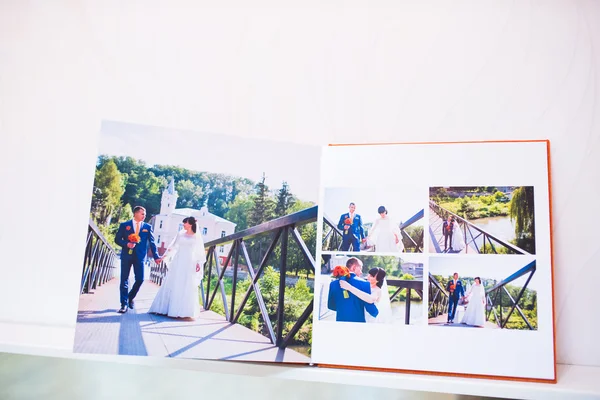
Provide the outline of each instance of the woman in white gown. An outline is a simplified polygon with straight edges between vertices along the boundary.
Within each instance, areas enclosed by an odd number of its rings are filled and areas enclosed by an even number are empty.
[[[465,297],[468,301],[466,310],[461,321],[461,323],[466,325],[483,327],[485,323],[486,299],[485,287],[481,283],[481,279],[476,276],[475,282],[469,289]]]
[[[198,288],[203,276],[203,268],[206,258],[203,239],[200,233],[196,233],[197,227],[195,217],[188,217],[183,220],[183,229],[179,232],[169,246],[164,258],[168,266],[168,270],[164,280],[148,312],[176,318],[197,318],[200,312],[200,302]]]
[[[379,312],[377,317],[372,317],[369,313],[365,311],[365,316],[366,322],[375,323],[391,323],[392,319],[392,315],[391,304],[388,289],[387,282],[385,278],[386,272],[380,268],[373,268],[366,274],[371,287],[371,294],[366,293],[354,287],[344,280],[340,280],[340,288],[347,290],[362,300],[373,305],[374,302]]]
[[[404,248],[402,240],[402,235],[398,224],[393,221],[388,215],[387,209],[383,206],[379,206],[378,211],[380,218],[376,219],[368,235],[367,240],[370,244],[374,245],[377,252],[403,252]]]
[[[453,226],[453,231],[452,236],[451,247],[453,252],[457,253],[463,250],[466,246],[464,236],[459,224],[454,218],[452,218]]]

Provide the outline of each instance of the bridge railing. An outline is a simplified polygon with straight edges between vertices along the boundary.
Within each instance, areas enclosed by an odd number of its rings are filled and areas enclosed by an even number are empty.
[[[80,293],[89,293],[113,278],[115,274],[115,264],[117,256],[114,250],[100,231],[97,225],[90,218],[88,226],[88,231],[84,256],[80,288]]]
[[[448,216],[453,216],[458,223],[462,225],[461,229],[465,239],[465,252],[469,251],[470,243],[474,247],[479,254],[497,254],[496,246],[501,246],[507,249],[508,254],[524,254],[529,255],[530,253],[510,243],[505,241],[482,229],[465,219],[443,208],[430,199],[429,203],[432,210],[443,220],[447,219]],[[482,237],[482,249],[480,249],[476,241],[480,237]]]
[[[206,283],[206,297],[203,292],[204,308],[210,311],[218,291],[220,293],[226,318],[231,323],[237,323],[251,294],[255,294],[261,316],[268,331],[268,335],[272,343],[281,348],[285,348],[291,341],[308,319],[313,310],[313,298],[309,303],[284,338],[283,334],[286,280],[288,251],[290,247],[289,238],[291,237],[300,250],[305,262],[313,272],[316,271],[314,258],[300,234],[297,227],[316,221],[318,207],[315,206],[247,229],[206,243],[207,255],[207,261],[205,265]],[[277,305],[275,314],[276,326],[273,330],[273,325],[259,286],[259,281],[267,265],[268,260],[277,247],[279,251],[279,285],[277,297]],[[252,265],[246,243],[249,239],[271,236],[270,242],[260,262],[256,267]],[[251,281],[239,305],[236,306],[236,290],[240,265],[240,257],[244,258]],[[231,300],[228,302],[225,290],[224,278],[227,268],[233,271]],[[232,244],[225,262],[221,263],[216,251],[217,247],[230,243]],[[211,280],[213,272],[213,265],[217,278],[215,287],[211,289]]]
[[[449,299],[449,295],[444,288],[430,272],[429,274],[429,295],[428,318],[434,318],[441,315],[448,313]]]
[[[332,220],[328,216],[324,215],[323,220],[323,232],[322,249],[326,251],[339,251],[342,245],[343,237],[342,231],[337,228],[337,224]]]
[[[339,251],[342,245],[343,237],[342,231],[338,229],[337,224],[330,218],[324,214],[323,221],[323,232],[322,249],[325,251]],[[421,252],[422,250],[420,245],[404,230],[424,217],[424,210],[422,209],[406,221],[398,226],[402,236],[408,238],[415,248],[415,252]],[[376,251],[375,245],[362,251]]]
[[[393,295],[390,298],[390,302],[393,302],[395,298],[399,295],[402,290],[406,290],[405,297],[405,324],[408,325],[410,324],[410,316],[411,300],[412,290],[415,290],[422,300],[423,298],[423,282],[420,280],[408,280],[394,279],[392,278],[387,280],[388,286],[397,288]]]
[[[204,266],[204,273],[203,282],[200,286],[202,301],[204,309],[209,310],[213,307],[216,294],[220,292],[225,318],[231,323],[237,323],[251,294],[255,294],[262,318],[268,331],[268,337],[274,345],[283,348],[287,346],[309,318],[313,310],[313,303],[312,299],[285,337],[283,336],[287,259],[290,235],[300,249],[306,263],[315,271],[315,261],[302,238],[297,228],[303,225],[316,221],[318,207],[316,206],[289,215],[272,220],[236,233],[204,243],[207,251],[207,260]],[[259,281],[267,265],[268,259],[278,247],[280,255],[279,266],[279,283],[276,313],[276,329],[274,329],[263,297],[260,290]],[[256,268],[252,264],[246,244],[247,240],[272,235],[272,238],[260,263]],[[236,292],[238,280],[238,272],[240,268],[240,257],[244,258],[251,282],[242,300],[236,309]],[[163,261],[158,264],[151,260],[150,269],[150,278],[152,282],[161,285],[168,270],[168,264]],[[225,274],[228,269],[232,271],[232,291],[230,300],[227,299],[225,287]],[[232,243],[226,261],[222,263],[217,253],[217,247]],[[214,288],[211,288],[213,276],[217,279]],[[206,284],[206,294],[203,288]]]
[[[154,283],[161,286],[164,279],[168,270],[168,264],[165,260],[160,263],[156,263],[153,259],[150,259],[150,280]]]
[[[423,252],[421,246],[407,233],[405,229],[412,225],[416,222],[420,220],[424,217],[424,209],[422,209],[406,221],[399,226],[401,234],[406,237],[412,242],[415,247],[415,253]]]
[[[487,320],[489,320],[490,313],[493,313],[495,321],[500,328],[505,328],[508,321],[513,312],[516,310],[530,330],[534,330],[534,328],[519,305],[519,303],[533,276],[536,270],[536,261],[534,260],[516,272],[486,291],[487,307]],[[529,274],[525,283],[519,292],[515,299],[506,288],[506,285],[525,275]],[[510,305],[508,313],[504,316],[502,303],[504,296],[507,296]]]

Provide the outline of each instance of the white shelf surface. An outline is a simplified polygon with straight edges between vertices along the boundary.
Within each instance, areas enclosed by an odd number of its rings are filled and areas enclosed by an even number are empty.
[[[79,371],[79,379],[101,375],[104,380],[112,381],[120,376],[140,375],[151,381],[162,381],[175,382],[183,376],[189,377],[191,372],[195,378],[191,380],[194,385],[199,379],[226,385],[231,382],[231,376],[235,376],[235,382],[249,378],[267,382],[278,381],[288,381],[292,387],[305,384],[325,383],[335,385],[352,385],[370,388],[383,388],[411,392],[447,393],[459,395],[486,396],[497,398],[528,399],[600,399],[600,367],[594,367],[558,364],[558,380],[557,384],[520,382],[467,378],[462,378],[326,368],[220,361],[168,359],[133,356],[113,356],[89,354],[75,354],[61,350],[0,345],[0,352],[20,354],[15,358],[11,358],[12,362],[21,358],[28,358],[27,363],[43,369],[46,364],[49,370],[44,372],[44,377],[48,378],[51,373],[60,377],[63,369]],[[47,357],[55,357],[50,364]],[[182,370],[188,371],[182,375]]]

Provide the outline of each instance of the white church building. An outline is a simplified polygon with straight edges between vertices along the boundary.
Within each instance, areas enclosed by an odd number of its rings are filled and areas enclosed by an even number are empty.
[[[191,216],[197,218],[197,233],[201,233],[205,243],[213,240],[233,234],[235,231],[236,224],[209,212],[206,204],[199,210],[188,208],[176,208],[176,204],[178,196],[173,178],[166,187],[162,194],[160,214],[154,216],[150,222],[153,227],[156,242],[161,256],[179,231],[183,228],[183,218]],[[217,247],[217,254],[222,265],[225,261],[231,247],[231,243],[226,245]]]

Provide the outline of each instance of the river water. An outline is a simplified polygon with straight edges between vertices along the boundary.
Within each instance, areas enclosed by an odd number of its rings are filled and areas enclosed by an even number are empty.
[[[500,239],[507,242],[515,238],[515,221],[511,221],[509,216],[503,217],[493,217],[477,219],[469,222]],[[475,241],[480,249],[483,244],[483,236],[479,236]],[[468,231],[466,237],[467,241],[471,240],[471,237]],[[473,230],[472,230],[473,235],[475,236],[479,233]]]
[[[392,307],[392,314],[393,322],[397,324],[405,324],[405,313],[406,305],[405,301],[395,301],[391,303]],[[417,324],[424,318],[423,311],[423,305],[422,301],[411,300],[410,317],[410,324],[413,325]]]

